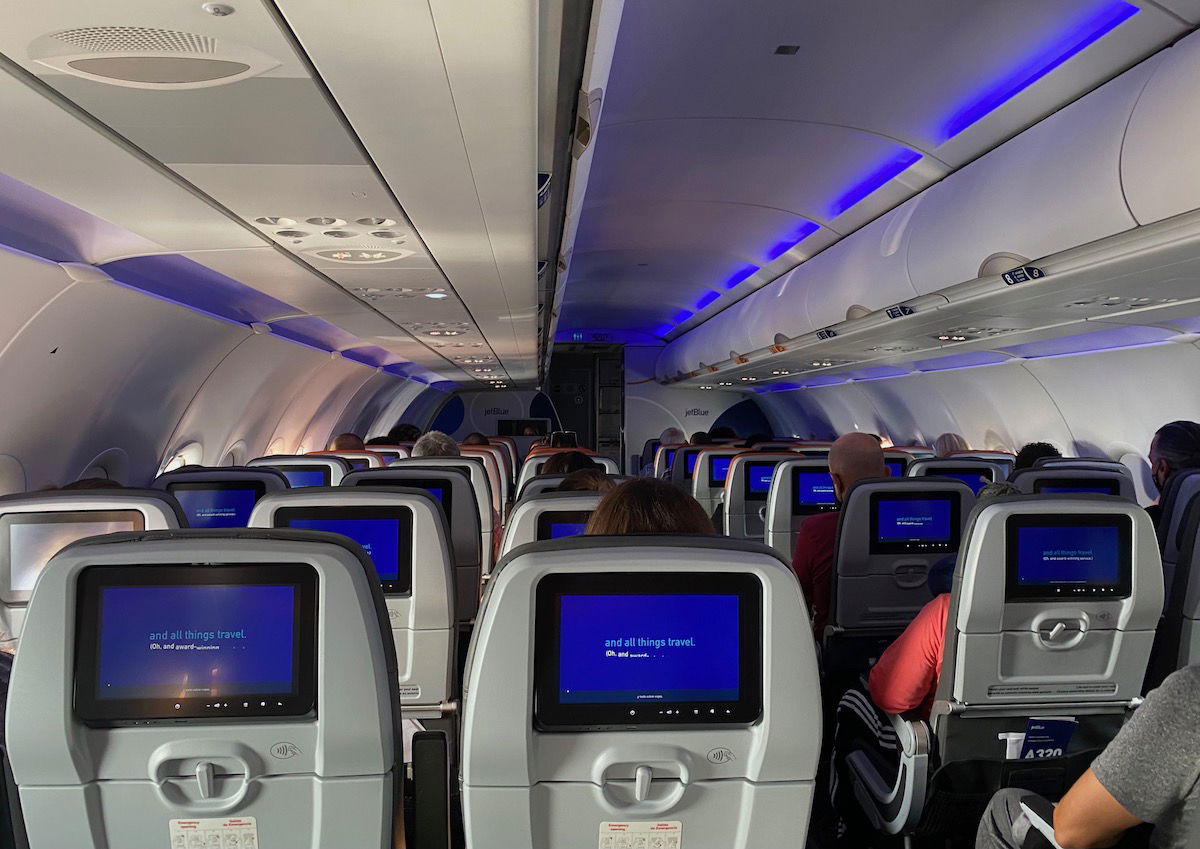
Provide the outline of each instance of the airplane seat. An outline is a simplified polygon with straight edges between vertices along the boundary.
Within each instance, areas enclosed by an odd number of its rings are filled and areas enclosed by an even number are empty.
[[[491,485],[483,458],[468,456],[457,457],[426,457],[405,459],[392,464],[388,469],[403,468],[457,468],[466,472],[476,500],[479,515],[481,542],[481,575],[488,575],[494,562],[494,547],[499,542],[494,537],[499,514],[494,512],[494,500],[491,489]]]
[[[393,814],[402,798],[401,722],[396,667],[382,592],[363,550],[332,534],[254,529],[125,533],[74,543],[50,561],[30,603],[26,644],[14,665],[8,714],[9,754],[31,845],[101,849],[147,845],[293,847],[392,845]]]
[[[954,478],[963,482],[977,495],[980,490],[988,484],[1005,480],[1009,473],[1008,465],[997,461],[968,458],[934,458],[915,460],[910,466],[907,473],[909,477],[933,476]]]
[[[1169,576],[1180,556],[1182,536],[1185,518],[1193,501],[1200,492],[1200,469],[1186,469],[1178,472],[1170,477],[1160,495],[1161,515],[1158,523],[1157,532],[1164,564],[1164,569],[1168,574],[1168,589],[1170,584]]]
[[[441,507],[455,571],[455,607],[459,623],[467,623],[474,617],[477,609],[482,575],[482,537],[480,531],[481,520],[479,514],[480,502],[471,484],[468,470],[461,467],[434,467],[395,464],[383,469],[354,472],[345,477],[341,486],[358,488],[393,487],[423,489],[432,494]]]
[[[543,492],[527,495],[515,504],[505,531],[504,539],[500,551],[500,557],[517,547],[529,543],[551,539],[558,539],[583,534],[592,515],[605,494],[597,492]]]
[[[775,468],[784,461],[800,459],[800,455],[792,451],[754,451],[738,453],[730,461],[721,498],[724,511],[724,533],[732,538],[763,541],[766,528],[765,510]],[[790,560],[792,551],[781,553]]]
[[[930,721],[891,716],[901,747],[899,769],[889,777],[864,750],[848,754],[856,796],[874,827],[886,833],[971,840],[992,793],[1004,787],[1024,788],[1057,800],[1119,730],[1130,709],[1137,704],[1163,600],[1161,570],[1153,526],[1144,511],[1120,497],[1092,495],[1005,496],[978,506],[970,517],[951,592],[942,665]]]
[[[0,648],[17,651],[32,590],[46,564],[59,549],[81,538],[123,531],[177,529],[188,525],[179,501],[162,490],[107,489],[103,490],[64,490],[17,494],[0,497],[0,644]]]
[[[503,436],[490,436],[488,441],[493,445],[499,446],[505,451],[509,458],[509,464],[513,477],[514,484],[521,464],[521,458],[517,446],[516,440],[511,437]]]
[[[958,551],[963,528],[976,499],[972,490],[960,480],[936,477],[867,479],[854,485],[845,496],[839,518],[831,584],[829,615],[823,637],[823,661],[831,696],[837,697],[844,688],[840,685],[862,673],[903,630],[932,597],[927,581],[930,568],[939,560]]]
[[[280,492],[263,497],[255,507],[249,523],[250,527],[318,531],[341,534],[359,544],[368,556],[383,592],[397,661],[400,698],[407,717],[422,719],[442,719],[455,699],[456,575],[450,552],[444,513],[434,494],[422,488],[343,486]]]
[[[531,496],[553,492],[563,481],[568,476],[564,474],[554,474],[552,475],[538,475],[528,480],[519,494],[518,501],[523,500]],[[631,476],[625,475],[607,474],[608,478],[618,485],[633,478]]]
[[[708,515],[714,515],[722,501],[727,476],[732,458],[741,452],[741,448],[707,447],[698,452],[692,479],[691,493]]]
[[[978,459],[1003,464],[1006,468],[1005,477],[1012,474],[1016,459],[1016,455],[1010,452],[1004,451],[973,450],[950,452],[945,459]]]
[[[467,846],[471,849],[539,849],[595,845],[608,846],[664,846],[715,849],[776,846],[784,834],[799,844],[806,834],[820,750],[821,720],[816,654],[799,585],[787,564],[764,545],[712,536],[577,537],[525,545],[507,553],[495,575],[479,620],[464,685],[464,746],[461,777]]]
[[[700,453],[705,447],[687,445],[679,448],[675,453],[674,458],[670,465],[669,479],[672,483],[690,494],[692,490],[692,482]]]
[[[642,450],[638,457],[638,471],[654,462],[653,461],[658,448],[662,444],[660,439],[656,438],[646,439]]]
[[[746,494],[748,512],[763,501],[763,487],[766,485],[765,542],[791,563],[798,533],[805,520],[820,513],[836,510],[838,506],[827,458],[822,457],[799,457],[771,463],[760,468],[750,467],[745,469],[743,490]],[[734,468],[739,477],[730,486],[736,486],[738,481],[743,479],[742,469]]]
[[[676,452],[681,448],[686,446],[683,444],[660,444],[654,454],[653,476],[659,479],[663,479],[669,476]]]
[[[493,454],[491,449],[484,446],[460,446],[461,457],[477,459],[482,463],[487,477],[489,490],[491,498],[491,507],[502,520],[505,516],[507,506],[509,498],[509,491],[504,476],[503,468],[497,455]]]
[[[351,465],[352,470],[361,470],[369,468],[380,468],[388,464],[386,458],[380,454],[370,449],[361,450],[324,450],[308,452],[310,456],[329,456],[340,457],[348,461]]]
[[[532,479],[540,475],[540,470],[554,453],[558,453],[562,450],[581,450],[579,449],[555,449],[557,450],[532,456],[526,459],[522,466],[516,492],[523,495],[526,484]],[[621,473],[617,463],[610,458],[595,455],[590,452],[582,452],[588,454],[590,460],[604,467],[605,474],[614,475],[620,475]]]
[[[256,502],[266,494],[289,489],[289,483],[283,473],[268,467],[187,467],[159,475],[152,484],[153,488],[166,491],[178,501],[186,517],[186,528],[219,528],[246,527]]]
[[[1105,469],[1063,465],[1022,469],[1012,474],[1010,480],[1022,493],[1067,495],[1080,494],[1102,494],[1118,496],[1136,502],[1136,495],[1131,474],[1122,464]]]
[[[340,484],[344,476],[355,470],[349,460],[339,456],[328,454],[308,454],[304,455],[272,455],[253,459],[246,463],[248,467],[267,467],[275,469],[283,474],[292,488],[299,488],[311,486],[335,486]]]
[[[505,483],[505,494],[508,495],[515,483],[515,471],[511,464],[510,456],[504,446],[494,444],[484,445],[460,445],[460,451],[465,450],[469,453],[484,453],[489,454],[495,459],[499,473]]]
[[[390,445],[372,444],[366,449],[380,456],[385,466],[391,462],[411,456],[411,447],[398,444],[394,445]]]
[[[1200,493],[1200,470],[1189,470],[1178,473],[1171,478],[1164,492],[1164,510],[1159,526],[1159,539],[1163,549],[1164,592],[1166,600],[1162,619],[1157,631],[1149,670],[1144,688],[1145,693],[1155,688],[1171,673],[1184,666],[1200,663],[1200,580],[1192,574],[1200,565]],[[1164,536],[1163,527],[1168,524],[1168,516],[1174,524]]]

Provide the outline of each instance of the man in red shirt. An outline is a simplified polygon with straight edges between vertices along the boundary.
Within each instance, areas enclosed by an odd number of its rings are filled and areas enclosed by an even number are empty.
[[[820,641],[828,618],[831,598],[831,583],[839,513],[835,511],[813,516],[804,521],[798,535],[792,563],[808,605],[814,635]],[[828,456],[828,461],[836,498],[840,504],[851,487],[862,479],[887,477],[888,473],[880,443],[872,434],[854,432],[844,435],[834,442]]]

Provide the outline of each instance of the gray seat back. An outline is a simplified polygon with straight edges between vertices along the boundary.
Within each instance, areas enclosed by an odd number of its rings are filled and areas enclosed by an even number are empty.
[[[350,462],[344,458],[330,454],[316,455],[274,455],[252,459],[246,465],[250,467],[269,467],[279,471],[287,478],[290,487],[297,488],[308,486],[335,486],[340,484],[343,477],[353,471]]]
[[[766,522],[766,509],[775,467],[784,461],[801,459],[794,451],[755,451],[736,454],[730,462],[723,492],[725,520],[725,533],[732,538],[760,541],[765,540]],[[790,557],[790,552],[784,556]]]
[[[699,452],[692,478],[692,495],[701,505],[707,514],[712,515],[721,501],[732,458],[742,451],[734,448],[708,446]]]
[[[271,468],[261,467],[227,467],[209,468],[187,467],[160,475],[152,484],[153,488],[164,490],[176,498],[185,514],[187,528],[214,528],[245,527],[256,502],[267,493],[289,489],[289,484],[283,473]]]
[[[1053,466],[1049,467],[1022,469],[1012,474],[1011,481],[1022,493],[1056,495],[1101,494],[1115,495],[1136,502],[1136,495],[1131,475],[1124,466],[1111,469],[1083,468],[1072,466]]]
[[[952,478],[964,482],[976,495],[982,487],[990,483],[1003,481],[1007,478],[1008,472],[1006,465],[998,462],[968,458],[959,459],[949,458],[915,460],[908,469],[908,477],[936,476]]]
[[[513,549],[525,544],[550,539],[556,539],[581,534],[594,511],[604,496],[602,492],[543,492],[539,494],[527,495],[515,504],[506,527],[500,554],[501,558]]]
[[[766,542],[790,563],[796,544],[796,537],[804,521],[813,515],[838,509],[827,459],[814,457],[782,460],[774,465],[766,503]],[[744,490],[754,489],[758,497],[763,478],[751,479],[752,467],[744,471]],[[747,511],[753,510],[756,500],[747,503]],[[767,466],[760,474],[766,475]]]

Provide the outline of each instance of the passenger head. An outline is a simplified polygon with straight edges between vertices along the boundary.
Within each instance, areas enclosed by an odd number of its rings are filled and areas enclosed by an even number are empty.
[[[721,426],[712,429],[709,431],[709,435],[713,440],[724,439],[736,439],[739,437],[732,428],[727,426]]]
[[[388,436],[393,440],[393,444],[400,443],[409,443],[414,442],[421,437],[421,430],[417,426],[407,423],[399,423],[389,431]]]
[[[556,431],[550,435],[549,446],[556,448],[573,448],[578,447],[578,443],[577,434],[572,431]]]
[[[538,436],[539,434],[537,429],[531,425],[525,425],[522,430],[522,436]]]
[[[477,432],[473,432],[466,437],[463,441],[463,445],[474,446],[487,446],[491,444],[487,437],[481,433]]]
[[[569,474],[578,470],[595,468],[602,469],[601,465],[592,461],[588,456],[579,451],[564,451],[553,454],[540,468],[540,474]]]
[[[714,534],[715,530],[710,519],[696,500],[672,484],[653,478],[639,478],[622,483],[608,493],[592,515],[586,533],[590,535],[610,535],[656,533],[683,534]]]
[[[880,443],[871,434],[855,432],[843,435],[832,444],[828,457],[830,472],[834,485],[836,499],[841,502],[850,488],[862,479],[886,477],[888,473]]]
[[[65,485],[59,488],[61,490],[85,490],[108,489],[120,489],[125,487],[117,481],[106,478],[84,478]]]
[[[616,488],[616,483],[599,467],[579,469],[567,475],[554,491],[560,492],[608,492]]]
[[[707,432],[699,431],[692,434],[689,438],[689,443],[693,445],[709,445],[713,444],[712,437]]]
[[[1016,471],[1033,467],[1040,458],[1056,458],[1062,456],[1056,447],[1047,442],[1033,442],[1025,445],[1017,453],[1013,469]]]
[[[965,451],[970,450],[969,446],[964,437],[956,433],[948,432],[942,434],[936,438],[932,447],[938,457],[946,457],[957,451]]]
[[[756,433],[747,438],[744,442],[742,447],[744,447],[748,449],[753,448],[760,443],[769,441],[769,437],[761,433]]]
[[[456,457],[461,456],[458,446],[448,435],[439,431],[431,431],[418,438],[412,449],[413,458],[430,457]]]
[[[1150,447],[1149,456],[1153,478],[1156,485],[1161,492],[1172,475],[1181,470],[1200,468],[1200,423],[1178,419],[1165,425],[1155,433]]]
[[[680,428],[674,427],[668,427],[662,431],[659,439],[661,445],[678,444],[682,444],[686,442],[686,437],[684,433]]]
[[[372,446],[392,446],[394,443],[391,437],[385,436],[381,436],[375,437],[366,440],[365,445],[368,449]]]
[[[329,450],[336,451],[359,451],[364,450],[365,446],[362,438],[352,433],[342,433],[335,437],[329,444]]]

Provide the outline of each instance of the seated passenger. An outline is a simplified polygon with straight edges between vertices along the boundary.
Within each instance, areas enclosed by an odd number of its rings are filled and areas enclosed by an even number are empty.
[[[474,446],[488,446],[491,444],[487,437],[481,433],[477,432],[473,432],[463,439],[463,445]]]
[[[456,442],[443,432],[437,431],[430,431],[419,438],[413,446],[411,454],[413,458],[432,457],[460,457],[461,453]]]
[[[1033,442],[1025,445],[1017,452],[1013,468],[1013,472],[1034,467],[1038,459],[1049,458],[1058,458],[1062,456],[1058,449],[1050,443],[1042,442]]]
[[[594,466],[590,468],[584,468],[567,474],[563,481],[555,488],[555,492],[608,492],[615,488],[617,484],[600,468]]]
[[[832,511],[812,516],[805,520],[798,534],[792,563],[808,604],[814,633],[819,641],[828,618],[831,592],[831,576],[835,551],[839,512]],[[861,480],[888,476],[881,445],[871,434],[850,432],[833,442],[828,458],[830,473],[833,481],[835,497],[839,505],[852,486]]]
[[[601,465],[596,463],[585,454],[578,451],[564,451],[553,455],[540,467],[539,474],[566,474],[585,469],[604,469]]]
[[[1149,841],[1150,849],[1187,849],[1200,843],[1200,665],[1177,670],[1152,692],[1089,768],[1054,807],[1033,792],[1014,789],[1001,790],[994,796],[977,832],[976,849],[1015,849],[1052,845],[1034,832],[1021,804],[1042,815],[1046,823],[1053,826],[1055,842],[1064,849],[1115,846],[1129,830],[1145,822],[1155,825]]]
[[[82,490],[105,489],[113,489],[124,488],[123,484],[115,480],[107,478],[84,478],[65,485],[58,488],[62,490]]]
[[[361,451],[365,449],[365,445],[362,438],[352,433],[342,433],[335,437],[329,444],[329,450],[334,451]]]
[[[681,429],[676,427],[668,427],[661,432],[659,439],[660,445],[671,445],[684,444],[686,440],[685,435]],[[652,476],[654,472],[654,455],[652,454],[639,472],[640,476]],[[669,468],[667,472],[669,475]]]
[[[771,437],[768,435],[760,433],[753,434],[744,441],[740,447],[751,449],[760,443],[770,441]]]
[[[574,448],[578,447],[578,441],[577,436],[574,432],[568,431],[557,431],[550,434],[548,445],[553,448]]]
[[[725,426],[722,426],[711,429],[709,433],[710,438],[714,440],[727,439],[735,439],[739,438],[737,433],[731,427]]]
[[[959,434],[951,432],[946,432],[936,438],[932,446],[938,458],[944,458],[951,455],[953,452],[970,450],[969,445],[963,436]]]
[[[1164,425],[1154,434],[1149,451],[1149,461],[1154,482],[1160,493],[1164,492],[1171,477],[1179,471],[1200,468],[1200,424],[1192,421],[1178,420]],[[1146,509],[1156,526],[1161,518],[1162,506],[1157,502]]]
[[[701,431],[697,431],[691,435],[688,441],[693,445],[710,445],[714,444],[712,437],[707,432]]]
[[[411,443],[419,439],[422,434],[421,429],[412,424],[406,423],[399,423],[389,431],[388,436],[392,441],[392,444]]]
[[[390,436],[377,436],[369,439],[365,441],[365,446],[369,451],[372,446],[391,446],[395,444]]]
[[[850,751],[869,748],[881,758],[895,758],[898,741],[885,713],[901,715],[914,711],[921,719],[929,719],[940,676],[956,556],[942,558],[930,570],[927,581],[934,598],[927,603],[902,633],[883,653],[870,671],[866,688],[853,687],[843,695],[837,706],[834,739],[832,797],[835,809],[843,821],[839,828],[845,832],[852,827],[846,824],[864,819],[853,796],[852,783],[846,772],[844,758]],[[983,487],[978,494],[977,505],[995,498],[1021,494],[1012,483],[998,482]]]
[[[592,515],[586,531],[587,535],[613,535],[658,533],[673,534],[716,534],[710,519],[697,501],[672,484],[652,478],[639,478],[624,483],[611,490],[602,500]]]

